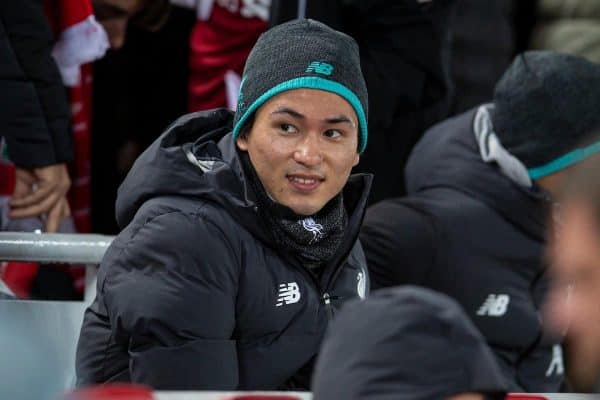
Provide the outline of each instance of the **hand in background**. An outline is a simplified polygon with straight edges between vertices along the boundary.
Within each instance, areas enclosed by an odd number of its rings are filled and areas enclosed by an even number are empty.
[[[45,232],[56,232],[63,218],[70,216],[70,211],[66,196],[71,183],[65,164],[56,164],[45,167],[29,169],[16,168],[16,183],[14,193],[10,203],[11,209],[10,218],[22,218],[46,215]]]

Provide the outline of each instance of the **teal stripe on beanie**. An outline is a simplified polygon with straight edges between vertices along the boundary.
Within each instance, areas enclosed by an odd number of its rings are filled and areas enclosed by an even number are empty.
[[[235,124],[232,135],[234,140],[236,139],[248,118],[261,106],[271,98],[283,92],[295,89],[305,88],[310,89],[317,89],[337,94],[349,102],[354,109],[359,121],[359,153],[363,153],[367,145],[368,131],[366,115],[361,103],[357,96],[345,86],[337,82],[318,77],[310,76],[303,76],[283,82],[270,89],[253,102]]]
[[[600,142],[598,142],[586,147],[577,149],[566,154],[544,165],[529,169],[528,173],[531,179],[539,179],[557,172],[584,160],[600,151]]]

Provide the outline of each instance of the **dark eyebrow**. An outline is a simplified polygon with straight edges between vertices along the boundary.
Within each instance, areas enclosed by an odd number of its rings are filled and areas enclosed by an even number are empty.
[[[344,115],[340,115],[335,117],[326,119],[325,120],[326,123],[331,124],[346,123],[355,126],[355,123],[348,117]]]
[[[301,113],[287,107],[280,107],[271,113],[274,114],[287,114],[295,118],[300,119],[306,119],[305,115]],[[344,115],[338,115],[338,116],[327,118],[324,121],[325,123],[330,124],[346,123],[355,126],[355,123],[348,117]]]
[[[275,110],[272,114],[288,114],[293,117],[300,119],[305,119],[306,117],[302,114],[292,109],[285,107],[280,107]]]

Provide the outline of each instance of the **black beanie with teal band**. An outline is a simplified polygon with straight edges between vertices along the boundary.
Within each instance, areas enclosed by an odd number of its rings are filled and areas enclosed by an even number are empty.
[[[352,38],[321,23],[310,19],[291,21],[274,27],[261,35],[248,57],[243,74],[234,121],[233,138],[235,139],[244,125],[260,106],[277,94],[290,90],[304,88],[321,90],[334,93],[342,97],[353,107],[359,122],[359,152],[362,153],[366,147],[368,135],[367,122],[368,104],[367,89],[360,67],[359,48]]]
[[[588,61],[580,57],[548,51],[528,51],[516,57],[495,88],[492,119],[495,130],[504,147],[524,164],[531,179],[538,179],[556,173],[600,152],[600,65]]]

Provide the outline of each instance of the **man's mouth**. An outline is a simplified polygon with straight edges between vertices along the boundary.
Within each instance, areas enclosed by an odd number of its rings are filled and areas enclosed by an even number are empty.
[[[315,191],[320,185],[324,181],[323,177],[316,175],[294,174],[286,176],[292,187],[297,191],[304,193],[309,193]]]

